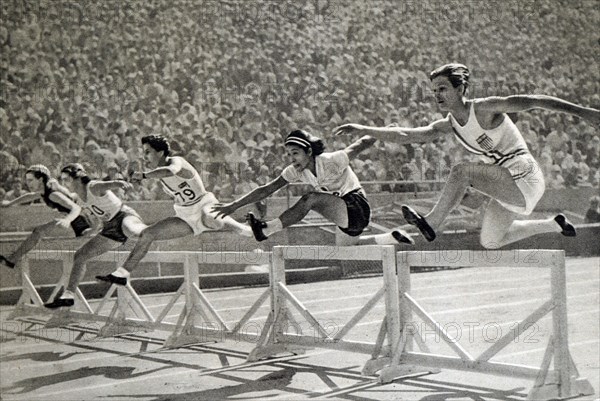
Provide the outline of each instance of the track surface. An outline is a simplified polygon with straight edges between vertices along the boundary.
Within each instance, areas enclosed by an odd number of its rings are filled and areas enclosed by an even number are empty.
[[[245,359],[253,347],[252,343],[229,340],[217,343],[212,342],[180,349],[156,352],[169,333],[159,331],[120,338],[97,339],[92,331],[100,324],[80,325],[86,329],[43,329],[43,318],[33,318],[18,322],[6,320],[12,308],[4,306],[0,311],[0,400],[226,400],[314,400],[318,399],[365,400],[525,400],[532,381],[445,370],[440,373],[406,378],[387,385],[379,385],[375,377],[362,377],[360,372],[369,355],[326,350],[315,348],[302,355],[285,355],[264,361],[246,364]],[[412,296],[472,355],[479,354],[549,298],[549,271],[545,269],[496,268],[475,268],[412,274]],[[599,304],[600,258],[567,259],[569,339],[571,352],[581,375],[591,382],[597,393],[577,400],[597,400],[600,387],[600,353]],[[382,276],[288,286],[290,290],[333,335],[383,286]],[[494,361],[540,366],[547,342],[552,320],[547,316],[494,357]],[[205,291],[207,298],[230,327],[236,323],[265,289],[264,287]],[[383,316],[384,308],[382,300],[346,337],[351,340],[374,342]],[[432,351],[454,355],[433,331],[426,331],[424,325],[422,333]],[[172,294],[141,297],[155,317],[167,303]],[[269,308],[267,302],[246,326],[247,332],[256,332],[265,321]],[[169,314],[168,321],[175,322],[182,307],[182,298]],[[315,331],[295,312],[304,334],[311,334]]]

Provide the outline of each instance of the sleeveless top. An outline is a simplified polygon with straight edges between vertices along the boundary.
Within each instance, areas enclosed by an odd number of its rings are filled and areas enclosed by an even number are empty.
[[[190,206],[198,203],[207,192],[200,176],[196,169],[182,157],[177,156],[169,158],[170,160],[176,158],[182,162],[182,169],[186,169],[193,172],[193,177],[186,179],[176,175],[162,178],[160,180],[164,191],[171,197],[177,205],[184,206]]]
[[[448,115],[455,135],[458,140],[470,153],[477,154],[484,163],[491,164],[503,165],[510,160],[521,155],[527,155],[530,153],[526,143],[517,127],[506,114],[503,114],[503,122],[497,127],[489,130],[483,129],[477,120],[474,109],[474,103],[471,101],[468,122],[462,127],[450,113]]]
[[[103,221],[109,221],[121,210],[123,203],[113,192],[109,190],[102,196],[97,196],[91,193],[90,189],[90,184],[98,181],[94,180],[88,184],[87,191],[87,200],[83,202],[86,208]]]

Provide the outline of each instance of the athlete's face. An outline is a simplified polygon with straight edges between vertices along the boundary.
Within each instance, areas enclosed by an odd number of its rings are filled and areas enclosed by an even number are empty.
[[[25,176],[25,181],[28,189],[32,192],[39,192],[42,188],[43,182],[41,178],[39,179],[35,178],[34,174],[28,173]]]
[[[432,90],[434,94],[436,102],[440,110],[445,111],[450,111],[462,104],[463,93],[464,89],[463,85],[459,85],[458,87],[454,88],[448,78],[444,76],[438,76],[432,80]]]
[[[72,177],[71,177],[66,173],[61,173],[60,178],[60,180],[61,184],[71,191],[73,191],[73,183],[74,181]]]
[[[312,159],[312,151],[308,149],[308,154],[304,148],[294,145],[286,145],[287,154],[291,160],[291,164],[299,171],[301,171],[309,167],[309,165]]]
[[[155,150],[148,144],[143,144],[143,156],[146,167],[150,169],[153,169],[159,166],[160,162],[164,160],[164,155],[162,151],[159,152]]]

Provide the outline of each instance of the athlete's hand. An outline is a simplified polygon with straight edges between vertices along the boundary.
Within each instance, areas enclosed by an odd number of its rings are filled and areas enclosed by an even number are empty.
[[[334,129],[334,134],[337,135],[342,135],[357,134],[362,132],[366,127],[362,125],[358,124],[350,123],[351,124],[346,124],[339,126]]]
[[[119,180],[117,181],[119,188],[125,191],[131,190],[133,189],[133,185],[130,183],[126,181]]]
[[[139,171],[134,171],[136,172],[132,172],[130,176],[130,180],[134,182],[141,182],[143,179],[143,172]]]
[[[3,208],[9,207],[10,206],[10,202],[6,200],[2,200],[0,203],[0,207]]]
[[[211,211],[212,213],[216,213],[216,217],[224,218],[224,217],[228,216],[237,210],[237,208],[233,202],[225,204],[223,204],[219,203],[212,207]]]
[[[585,110],[585,112],[582,117],[596,128],[600,128],[600,110],[590,108]]]
[[[66,218],[59,218],[55,219],[57,225],[62,227],[65,228],[70,228],[71,222]]]

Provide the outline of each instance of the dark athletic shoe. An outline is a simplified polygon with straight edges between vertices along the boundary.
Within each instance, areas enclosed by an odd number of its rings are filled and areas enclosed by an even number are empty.
[[[252,230],[254,236],[257,241],[265,241],[268,237],[264,234],[262,230],[268,226],[265,222],[258,219],[251,212],[246,215],[246,221],[250,226]]]
[[[0,256],[0,264],[12,269],[15,267],[15,264],[7,259],[5,256],[1,255]]]
[[[110,274],[102,276],[102,275],[95,276],[96,280],[108,282],[112,284],[115,284],[123,286],[127,285],[127,278],[123,277],[118,277],[111,274]]]
[[[407,233],[402,230],[393,230],[391,234],[396,241],[402,244],[407,244],[414,245],[414,241]]]
[[[436,239],[436,234],[432,227],[428,224],[424,217],[410,207],[406,205],[402,205],[401,209],[404,217],[407,223],[416,226],[425,238],[430,242]]]
[[[45,307],[51,309],[55,309],[63,307],[72,307],[74,304],[74,299],[68,298],[56,298],[53,302],[44,304]]]
[[[558,214],[554,219],[561,228],[562,230],[562,235],[569,237],[573,237],[577,235],[576,230],[572,223],[566,218],[566,216],[562,214]]]

